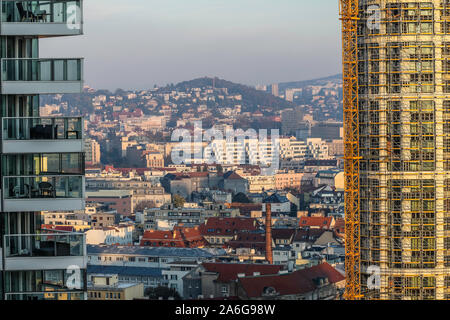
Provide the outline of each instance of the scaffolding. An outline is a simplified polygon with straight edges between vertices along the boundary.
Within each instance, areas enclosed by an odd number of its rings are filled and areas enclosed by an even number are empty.
[[[343,29],[344,101],[346,192],[346,270],[347,281],[346,299],[450,299],[450,10],[450,3],[446,0],[409,1],[401,0],[340,0],[340,11]],[[369,289],[370,266],[380,267],[381,287]],[[379,26],[372,28],[374,6],[379,9]]]

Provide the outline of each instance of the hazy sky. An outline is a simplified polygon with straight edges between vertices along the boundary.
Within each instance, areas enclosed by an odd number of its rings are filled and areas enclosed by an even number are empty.
[[[115,89],[119,87],[126,89],[139,89],[178,82],[204,76],[214,76],[250,85],[309,79],[339,73],[341,69],[340,62],[340,26],[338,18],[338,0],[84,0],[84,35],[79,37],[55,38],[41,40],[41,57],[85,57],[85,83],[96,88]]]

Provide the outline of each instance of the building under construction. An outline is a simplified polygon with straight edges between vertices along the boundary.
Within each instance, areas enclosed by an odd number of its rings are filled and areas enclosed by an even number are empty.
[[[450,299],[450,0],[407,1],[403,0],[339,0],[343,32],[345,151],[346,195],[346,299]]]

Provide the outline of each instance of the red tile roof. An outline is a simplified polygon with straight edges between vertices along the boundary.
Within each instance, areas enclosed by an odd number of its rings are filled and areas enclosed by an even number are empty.
[[[114,171],[114,166],[112,165],[105,165],[105,170],[109,172]]]
[[[337,218],[335,221],[334,230],[339,234],[344,234],[345,232],[345,219],[341,218]]]
[[[279,239],[284,239],[288,240],[292,238],[295,235],[296,231],[295,229],[285,228],[276,228],[272,229],[272,237],[274,240]]]
[[[236,281],[239,274],[244,274],[247,276],[253,276],[257,271],[262,275],[273,275],[278,273],[282,268],[282,266],[276,265],[259,264],[221,263],[203,263],[202,265],[208,273],[209,272],[218,273],[219,275],[217,279],[218,282],[226,283],[227,282]]]
[[[319,238],[325,231],[326,230],[320,229],[298,229],[293,241],[296,242],[313,242]]]
[[[140,243],[141,246],[166,247],[175,247],[188,248],[203,247],[207,245],[207,242],[200,233],[199,228],[192,228],[176,227],[171,231],[151,230],[145,231]]]
[[[255,233],[242,232],[237,235],[235,239],[230,240],[227,244],[228,247],[233,249],[244,248],[248,248],[257,250],[260,252],[265,252],[266,248],[265,238],[266,240],[265,234]]]
[[[50,230],[62,231],[73,232],[75,231],[75,228],[72,226],[61,226],[48,224],[44,224],[40,226],[42,227],[40,228]]]
[[[134,171],[135,172],[139,175],[144,175],[145,173],[146,172],[153,171],[153,169],[145,168],[115,168],[114,171],[119,172],[120,172],[123,174],[129,174],[129,173]]]
[[[259,225],[256,219],[250,218],[226,218],[214,217],[206,220],[204,224],[200,225],[200,231],[202,235],[215,236],[232,236],[242,231],[254,231],[259,229]]]
[[[185,240],[190,241],[196,240],[200,238],[204,239],[203,238],[203,236],[201,235],[199,227],[191,228],[175,227],[174,230],[176,231],[180,231]]]
[[[345,278],[327,262],[313,267],[293,272],[294,273],[284,274],[239,278],[240,284],[246,293],[248,298],[255,298],[262,297],[265,289],[268,288],[273,288],[280,296],[310,293],[318,287],[314,279],[327,277],[330,284],[334,284],[343,281]]]
[[[151,149],[143,151],[142,155],[143,153],[143,155],[154,154],[161,154],[160,151],[154,149]]]
[[[224,178],[226,179],[235,180],[243,180],[245,179],[240,176],[240,175],[235,172],[226,172],[228,173],[224,174]]]
[[[197,177],[206,177],[210,174],[207,172],[192,172],[188,173],[188,176],[192,178]]]
[[[324,229],[329,229],[331,228],[331,224],[333,220],[333,217],[304,217],[300,218],[300,227],[308,227]]]
[[[247,204],[243,203],[230,203],[232,204],[227,204],[228,207],[232,209],[239,209],[241,214],[241,215],[250,216],[251,212],[254,211],[262,211],[262,204],[255,204],[251,203]]]

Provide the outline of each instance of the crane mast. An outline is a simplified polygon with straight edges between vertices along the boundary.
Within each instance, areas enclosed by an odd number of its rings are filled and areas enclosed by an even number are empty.
[[[362,298],[361,291],[360,235],[360,183],[359,120],[358,93],[358,30],[359,0],[340,0],[340,15],[342,23],[342,33],[343,75],[343,97],[344,119],[344,144],[345,190],[345,259],[346,285],[344,298],[348,300],[358,300]]]

